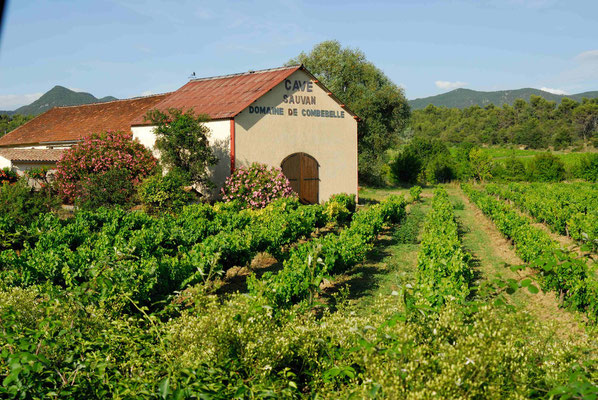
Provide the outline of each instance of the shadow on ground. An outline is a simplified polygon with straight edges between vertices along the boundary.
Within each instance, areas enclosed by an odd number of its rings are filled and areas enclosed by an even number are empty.
[[[321,289],[319,299],[324,303],[334,307],[335,297],[342,289],[347,288],[347,298],[352,300],[361,298],[376,290],[379,286],[379,277],[388,273],[388,265],[382,261],[392,255],[391,248],[397,244],[398,242],[394,235],[394,229],[382,233],[376,243],[374,248],[368,255],[365,261],[343,274],[335,276],[335,282],[326,282]]]

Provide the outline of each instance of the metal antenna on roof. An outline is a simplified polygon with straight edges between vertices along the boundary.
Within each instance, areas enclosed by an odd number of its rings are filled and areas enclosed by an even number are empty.
[[[195,79],[196,75],[195,72],[191,72],[193,73],[189,76],[189,79]]]

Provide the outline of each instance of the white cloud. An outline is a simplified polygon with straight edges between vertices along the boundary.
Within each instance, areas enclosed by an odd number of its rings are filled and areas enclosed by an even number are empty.
[[[468,84],[465,82],[457,81],[453,82],[447,81],[442,81],[438,80],[440,81],[435,81],[435,85],[440,89],[447,90],[454,89],[466,86]]]
[[[571,60],[569,68],[563,71],[560,75],[550,81],[556,81],[561,86],[585,88],[585,90],[591,90],[595,85],[595,80],[598,79],[598,49],[592,49],[580,53]]]
[[[561,95],[563,95],[570,94],[564,90],[560,89],[544,87],[541,87],[540,90],[554,94]]]
[[[511,0],[505,3],[518,6],[527,8],[536,9],[550,8],[556,4],[559,0]]]
[[[149,96],[155,93],[152,92],[154,91],[148,90],[143,92],[142,92],[141,96]]]
[[[590,50],[583,52],[579,54],[575,57],[576,60],[582,63],[589,62],[598,62],[598,49],[593,49],[595,50]]]
[[[34,93],[30,94],[17,95],[15,94],[0,95],[0,110],[11,111],[24,105],[27,105],[41,97],[44,93]]]
[[[215,18],[215,13],[212,11],[203,6],[200,8],[196,9],[195,14],[197,17],[203,20],[210,20]]]

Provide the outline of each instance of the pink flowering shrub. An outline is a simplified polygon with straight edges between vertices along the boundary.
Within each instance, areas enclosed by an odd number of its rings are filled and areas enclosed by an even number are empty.
[[[237,200],[245,207],[249,207],[255,209],[263,208],[276,199],[286,197],[294,197],[296,195],[292,189],[288,180],[283,174],[281,169],[268,166],[263,164],[253,163],[250,167],[245,167],[237,168],[226,181],[221,193],[224,201],[229,202]]]
[[[152,155],[151,151],[138,142],[132,140],[132,133],[109,131],[102,133],[96,133],[86,138],[80,143],[65,151],[61,159],[57,164],[57,169],[54,177],[56,187],[61,198],[68,203],[73,203],[83,195],[87,193],[86,187],[100,176],[115,170],[128,171],[126,178],[129,182],[121,186],[134,188],[145,178],[156,171],[158,163],[156,158]]]

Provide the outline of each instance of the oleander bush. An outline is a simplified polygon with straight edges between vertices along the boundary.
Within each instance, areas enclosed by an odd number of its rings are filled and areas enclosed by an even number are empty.
[[[0,185],[6,183],[10,184],[15,182],[19,179],[17,173],[9,168],[5,167],[5,168],[0,169]]]
[[[84,202],[101,203],[105,199],[108,205],[117,198],[103,197],[103,193],[113,190],[119,191],[118,198],[123,200],[127,196],[121,196],[120,192],[128,194],[128,198],[135,196],[135,188],[145,178],[153,173],[157,167],[157,161],[150,151],[140,143],[132,139],[132,134],[123,132],[110,131],[101,133],[94,133],[64,152],[62,158],[57,164],[57,169],[55,175],[55,184],[59,195],[66,203],[74,204],[81,196],[87,196]],[[118,181],[111,185],[109,177],[117,178],[118,174]],[[97,199],[89,198],[90,195],[101,196]]]
[[[283,174],[281,169],[257,163],[252,163],[249,167],[238,167],[226,180],[221,192],[223,201],[228,202],[236,200],[241,203],[244,207],[256,209],[263,208],[276,199],[286,197],[292,197],[296,196],[290,185],[288,180]]]

